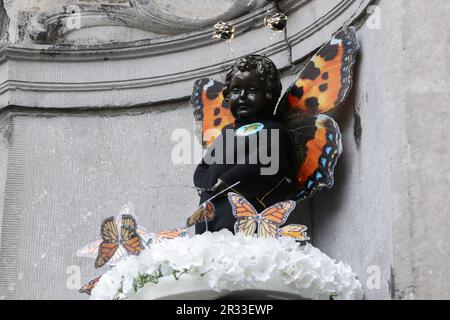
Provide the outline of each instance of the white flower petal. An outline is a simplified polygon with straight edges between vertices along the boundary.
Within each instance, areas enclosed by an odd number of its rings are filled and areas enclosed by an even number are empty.
[[[285,238],[278,239],[272,238],[265,239],[254,237],[247,237],[241,234],[234,235],[226,229],[214,233],[208,232],[188,238],[179,238],[162,242],[154,245],[140,255],[127,258],[105,274],[92,292],[91,299],[107,299],[122,298],[128,296],[134,292],[133,284],[136,278],[143,274],[167,276],[179,275],[184,271],[197,278],[204,277],[212,290],[218,291],[227,290],[237,290],[262,287],[273,281],[291,292],[296,292],[305,298],[320,299],[328,299],[331,295],[340,299],[361,299],[363,295],[362,287],[349,266],[343,263],[335,261],[310,244],[300,247],[293,239]],[[145,285],[141,290],[158,290],[158,285]],[[119,294],[119,288],[124,292]]]

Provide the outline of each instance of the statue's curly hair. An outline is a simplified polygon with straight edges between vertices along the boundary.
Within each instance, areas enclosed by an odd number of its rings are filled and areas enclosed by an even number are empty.
[[[239,72],[244,72],[254,70],[256,70],[257,74],[265,84],[267,93],[266,94],[267,100],[271,103],[267,106],[270,110],[272,115],[282,91],[282,85],[280,79],[280,74],[275,64],[267,57],[259,55],[248,55],[237,60],[226,76],[225,86],[223,91],[223,95],[226,100],[229,95],[232,78]]]

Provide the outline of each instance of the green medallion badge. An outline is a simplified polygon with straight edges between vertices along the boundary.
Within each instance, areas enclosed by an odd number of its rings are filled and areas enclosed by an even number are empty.
[[[236,132],[236,136],[248,136],[256,133],[260,131],[264,128],[264,125],[261,123],[253,123],[240,127]]]

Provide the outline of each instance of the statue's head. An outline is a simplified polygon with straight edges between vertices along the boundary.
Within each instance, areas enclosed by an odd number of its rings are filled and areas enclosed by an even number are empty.
[[[271,60],[263,56],[257,55],[251,55],[238,59],[227,75],[223,94],[225,99],[229,100],[230,109],[234,117],[238,120],[250,123],[263,119],[271,118],[281,93],[282,88],[279,71]]]

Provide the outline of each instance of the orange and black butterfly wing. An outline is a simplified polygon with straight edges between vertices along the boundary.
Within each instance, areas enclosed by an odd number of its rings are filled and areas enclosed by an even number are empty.
[[[356,32],[354,27],[345,27],[336,33],[329,42],[322,46],[319,50],[307,64],[293,84],[288,89],[282,99],[279,108],[279,112],[284,113],[287,117],[287,124],[291,127],[295,127],[295,117],[296,113],[300,113],[310,115],[315,115],[327,112],[335,108],[344,102],[348,95],[352,86],[353,70],[359,46],[356,36]]]
[[[84,257],[93,258],[95,259],[98,255],[99,248],[101,243],[102,243],[102,239],[100,239],[86,245],[86,246],[78,250],[77,249],[76,255],[79,257]]]
[[[228,195],[228,199],[231,205],[233,214],[237,220],[234,226],[235,233],[242,233],[248,236],[255,234],[258,225],[256,219],[258,215],[257,211],[254,208],[246,199],[236,193],[230,192]]]
[[[306,232],[307,228],[305,225],[295,224],[291,224],[281,228],[280,236],[293,238],[299,241],[305,241],[310,240]]]
[[[185,228],[177,228],[179,229],[174,229],[165,231],[157,232],[153,240],[153,243],[158,243],[162,241],[163,240],[168,240],[177,238],[182,237],[187,237],[187,229]]]
[[[92,290],[94,289],[101,277],[102,276],[99,276],[95,278],[90,280],[82,286],[79,290],[80,293],[84,293],[90,295],[91,295]]]
[[[195,82],[193,92],[191,97],[190,104],[194,109],[194,116],[200,130],[199,134],[201,138],[202,146],[206,147],[213,143],[215,139],[219,136],[224,128],[232,126],[235,120],[229,108],[228,104],[224,99],[222,93],[225,85],[221,82],[210,79],[200,79]]]
[[[189,216],[186,222],[186,227],[190,228],[191,227],[197,223],[201,222],[199,221],[204,221],[205,216],[204,213],[204,209],[201,205],[191,216]]]
[[[136,221],[133,216],[129,215],[123,215],[121,221],[121,243],[128,253],[133,255],[137,255],[143,251],[145,247],[142,243],[141,237],[139,235],[137,231],[137,225]]]
[[[279,226],[285,223],[287,219],[291,212],[295,209],[296,203],[293,201],[284,201],[275,204],[264,210],[261,214],[261,221],[258,227],[258,237],[265,238],[272,237],[279,238],[280,230]]]
[[[215,217],[215,208],[212,202],[208,201],[207,201],[196,210],[187,220],[186,225],[188,228],[198,223],[207,222],[208,222],[212,221]]]
[[[95,267],[99,268],[105,265],[113,256],[117,250],[119,246],[119,238],[117,226],[114,217],[109,217],[102,222],[101,229],[101,235],[102,241],[99,246],[98,253],[95,263]]]
[[[295,157],[294,161],[297,168],[297,188],[296,199],[302,200],[312,197],[317,191],[325,187],[330,188],[334,182],[333,174],[337,160],[342,151],[341,134],[337,123],[331,118],[321,114],[327,112],[342,104],[347,97],[352,86],[353,70],[359,48],[355,28],[351,27],[345,27],[335,34],[313,57],[307,64],[296,80],[287,91],[281,101],[278,110],[279,119],[290,129],[291,136],[294,143]]]
[[[325,187],[330,189],[334,183],[334,169],[338,159],[342,151],[341,133],[337,124],[332,118],[325,115],[319,115],[317,116],[308,118],[299,128],[290,131],[293,142],[295,146],[295,161],[297,169],[296,184],[297,188],[296,195],[296,200],[304,200],[310,198],[319,190]]]

